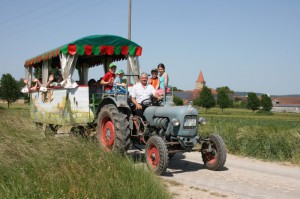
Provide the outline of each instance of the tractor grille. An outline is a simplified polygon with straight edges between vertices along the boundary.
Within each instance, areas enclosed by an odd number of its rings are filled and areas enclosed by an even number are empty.
[[[186,115],[184,119],[184,122],[183,129],[195,129],[197,126],[197,116],[195,115]]]

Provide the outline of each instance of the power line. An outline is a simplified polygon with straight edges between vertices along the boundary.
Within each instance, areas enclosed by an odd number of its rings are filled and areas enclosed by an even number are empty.
[[[81,1],[82,0],[78,0],[74,2],[70,5],[70,3],[67,4],[63,6],[58,7],[60,8],[55,8],[48,12],[44,13],[42,13],[42,14],[35,17],[30,18],[26,20],[24,20],[20,23],[12,25],[4,29],[7,30],[13,29],[17,27],[25,24],[29,22],[31,22],[35,20],[40,19],[48,15],[50,15],[67,7],[68,7],[72,6]]]
[[[34,8],[18,15],[5,20],[0,22],[0,26],[1,25],[14,20],[26,15],[30,13],[31,13],[36,10],[47,6],[51,4],[56,1],[58,0],[54,0],[52,1],[51,1],[47,3]]]
[[[108,0],[100,0],[102,1],[97,0],[97,3],[92,3],[84,7],[80,7],[79,9],[73,10],[71,12],[61,15],[60,16],[55,18],[51,18],[51,20],[47,20],[38,24],[36,24],[30,27],[25,28],[16,32],[6,35],[4,35],[0,36],[0,38],[7,37],[9,37],[17,34],[22,33],[25,31],[32,29],[39,26],[45,25],[52,22],[55,22],[55,20],[61,18],[65,16],[71,15],[75,13],[77,14],[77,11],[81,11],[85,10],[89,8],[90,8],[91,5],[95,5],[99,3],[102,3]],[[81,1],[79,0],[76,2]],[[84,12],[80,12],[82,13]]]

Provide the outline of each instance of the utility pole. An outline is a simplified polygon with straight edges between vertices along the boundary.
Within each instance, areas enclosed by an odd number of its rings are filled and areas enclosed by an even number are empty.
[[[128,17],[128,39],[131,40],[131,12],[132,2],[133,1],[129,0],[129,4]],[[130,67],[129,60],[127,60],[127,74],[130,74],[130,70],[131,72]],[[127,76],[127,82],[129,85],[130,81],[130,76]]]
[[[132,2],[133,1],[129,0],[129,6],[128,21],[128,39],[131,40],[131,9],[132,5],[131,7],[132,3]]]

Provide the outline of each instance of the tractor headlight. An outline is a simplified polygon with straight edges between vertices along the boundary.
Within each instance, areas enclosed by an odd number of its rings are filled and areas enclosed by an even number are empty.
[[[179,119],[175,118],[174,117],[171,121],[174,126],[179,126],[180,122]]]
[[[197,115],[186,115],[184,119],[184,121],[183,128],[186,129],[195,129],[197,126]]]
[[[206,119],[204,117],[200,117],[198,121],[199,124],[204,125],[206,123]]]

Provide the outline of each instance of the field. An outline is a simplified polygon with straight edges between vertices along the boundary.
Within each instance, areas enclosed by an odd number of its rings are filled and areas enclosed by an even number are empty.
[[[239,155],[253,157],[265,160],[273,161],[288,162],[298,165],[300,165],[300,114],[290,113],[259,113],[248,110],[240,109],[225,109],[223,113],[220,108],[210,109],[206,115],[204,109],[199,108],[201,116],[205,117],[207,122],[205,126],[198,132],[200,133],[207,134],[212,132],[219,133],[223,138],[226,144],[229,153]]]
[[[146,168],[140,164],[133,164],[133,159],[129,157],[106,153],[101,150],[98,143],[93,140],[84,139],[80,137],[62,138],[45,137],[40,130],[35,127],[29,119],[28,108],[23,105],[17,105],[13,104],[10,110],[6,110],[6,104],[1,104],[0,110],[0,196],[7,199],[16,198],[126,198],[130,199],[135,198],[171,198],[170,194],[167,192],[163,182]]]

